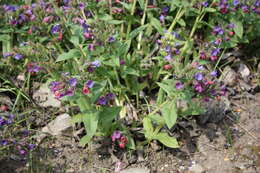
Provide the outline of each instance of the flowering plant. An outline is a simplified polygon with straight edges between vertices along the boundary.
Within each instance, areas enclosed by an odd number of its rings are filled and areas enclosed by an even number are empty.
[[[1,9],[6,14],[2,18],[7,22],[0,26],[3,30],[0,39],[3,43],[3,58],[6,64],[11,65],[20,63],[27,66],[27,72],[31,75],[42,75],[50,81],[49,87],[55,98],[69,104],[78,106],[80,110],[73,118],[74,123],[83,122],[86,132],[85,136],[81,139],[80,144],[85,145],[96,135],[110,136],[115,130],[124,130],[128,136],[121,139],[121,135],[113,135],[114,142],[118,142],[123,149],[126,144],[130,149],[135,147],[129,126],[142,126],[144,134],[148,141],[157,140],[169,147],[176,148],[178,144],[175,138],[160,130],[166,126],[169,130],[175,125],[179,118],[191,115],[198,115],[203,112],[200,103],[212,99],[218,99],[226,93],[226,87],[217,81],[218,66],[225,51],[235,47],[239,44],[249,42],[255,38],[252,32],[259,34],[259,21],[259,1],[248,1],[244,2],[236,0],[182,1],[159,1],[152,3],[148,0],[115,0],[93,0],[81,2],[68,0],[60,1],[41,1],[37,3],[16,5],[3,5]],[[136,123],[129,124],[124,121],[130,118],[129,106],[134,113],[139,115],[132,118]]]

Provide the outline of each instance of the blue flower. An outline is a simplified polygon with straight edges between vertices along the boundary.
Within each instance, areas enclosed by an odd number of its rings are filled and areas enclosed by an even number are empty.
[[[217,49],[213,49],[211,52],[212,57],[213,56],[217,56],[220,51],[220,48],[215,48]]]
[[[202,73],[197,72],[196,74],[195,72],[194,78],[199,81],[203,80],[203,76]]]
[[[233,4],[235,7],[239,5],[240,4],[239,0],[233,0]]]
[[[217,75],[217,71],[212,71],[210,74],[211,76],[216,77]]]
[[[97,103],[100,105],[106,105],[107,101],[105,97],[103,96],[102,96],[98,99]]]
[[[92,67],[96,67],[95,68],[100,66],[100,61],[98,60],[96,60],[91,63]]]
[[[182,89],[184,85],[180,82],[177,82],[175,86],[176,89],[178,90]]]
[[[163,58],[166,60],[169,61],[172,59],[171,54],[169,54]]]
[[[16,54],[14,57],[14,59],[19,60],[23,58],[23,55],[19,54]]]
[[[108,42],[111,43],[115,41],[115,37],[111,36],[108,38]]]
[[[208,7],[209,3],[207,1],[203,1],[205,2],[202,2],[202,4],[204,7]]]
[[[77,79],[75,78],[71,78],[70,80],[69,78],[69,83],[71,87],[75,87],[77,84]]]
[[[54,34],[58,33],[59,32],[61,28],[60,24],[55,24],[51,29],[51,33]]]
[[[94,86],[94,82],[92,80],[88,80],[85,84],[85,86],[89,87],[87,88],[92,88]]]
[[[213,30],[214,33],[216,34],[223,35],[224,34],[224,30],[219,26],[215,26]]]

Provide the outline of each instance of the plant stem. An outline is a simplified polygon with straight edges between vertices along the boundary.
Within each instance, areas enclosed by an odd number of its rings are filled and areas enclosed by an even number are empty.
[[[184,10],[181,8],[180,8],[177,13],[173,21],[168,30],[169,33],[172,32],[173,29],[179,19],[184,15],[185,11],[186,10]]]
[[[148,4],[148,0],[146,0],[143,14],[141,21],[141,26],[143,26],[145,22],[146,17],[146,13]],[[138,42],[137,49],[140,50],[141,48],[141,40],[143,35],[143,31],[142,30],[139,34],[138,38]]]
[[[131,30],[132,20],[129,20],[127,29],[126,40],[128,40],[129,39],[129,35]],[[131,16],[133,16],[135,11],[137,0],[134,0],[133,3],[133,5],[131,11]]]

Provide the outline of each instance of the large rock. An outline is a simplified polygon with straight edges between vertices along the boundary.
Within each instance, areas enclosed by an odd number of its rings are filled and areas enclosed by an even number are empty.
[[[248,67],[244,64],[240,64],[238,69],[238,73],[241,73],[239,74],[243,77],[241,78],[246,78],[250,75],[250,71]]]
[[[190,167],[189,168],[189,173],[203,173],[205,171],[203,167],[200,165],[196,163],[194,164]]]
[[[222,81],[223,81],[225,85],[233,86],[236,85],[237,79],[237,74],[230,66],[226,66],[223,71],[222,76]]]
[[[52,94],[50,90],[51,89],[49,89],[47,84],[43,84],[33,95],[33,98],[40,106],[45,107],[50,107],[48,106],[55,107],[60,107],[61,105],[61,101],[58,100],[54,98],[53,92]]]
[[[126,169],[119,172],[121,173],[150,173],[150,170],[143,168],[130,168],[128,169]]]
[[[42,132],[50,134],[56,136],[56,135],[60,135],[64,132],[68,130],[68,129],[72,127],[71,117],[67,114],[61,114],[48,124],[44,127],[42,128]]]

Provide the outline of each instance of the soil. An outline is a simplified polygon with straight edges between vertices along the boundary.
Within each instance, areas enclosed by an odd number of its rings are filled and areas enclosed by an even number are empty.
[[[144,168],[148,168],[151,173],[252,173],[260,173],[260,93],[256,93],[253,98],[230,99],[232,112],[227,113],[220,122],[208,122],[203,124],[197,123],[199,118],[194,118],[187,120],[180,120],[177,126],[185,132],[185,128],[189,128],[187,135],[179,134],[179,140],[181,145],[181,149],[172,149],[166,148],[155,142],[150,145],[136,151],[128,151],[111,152],[111,143],[106,139],[100,139],[96,138],[92,144],[86,148],[79,147],[78,142],[72,135],[62,136],[55,138],[50,137],[43,140],[39,146],[32,152],[30,165],[21,159],[13,157],[0,159],[0,173],[19,173],[23,172],[40,173],[45,173],[49,172],[54,173],[110,173],[115,172],[116,164],[121,163],[121,169],[135,167]]]

